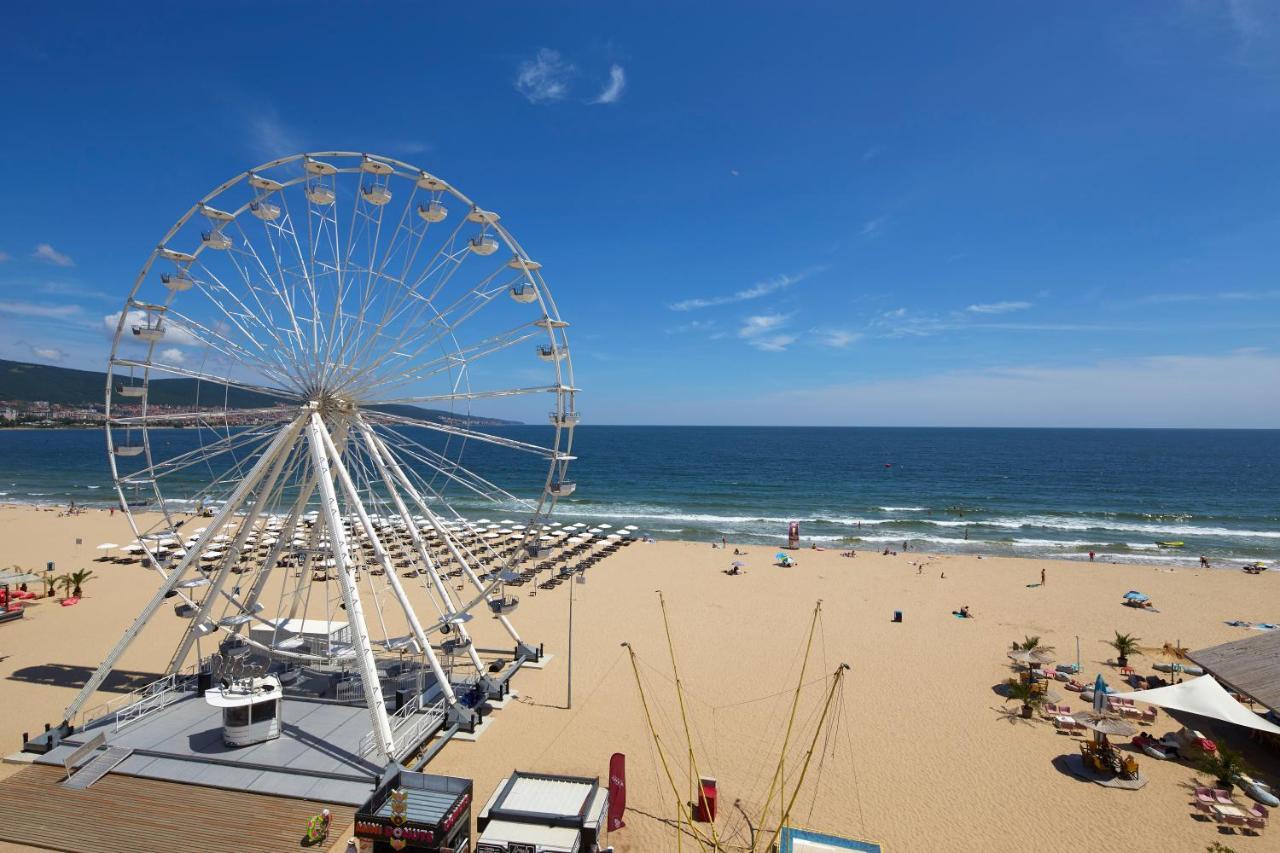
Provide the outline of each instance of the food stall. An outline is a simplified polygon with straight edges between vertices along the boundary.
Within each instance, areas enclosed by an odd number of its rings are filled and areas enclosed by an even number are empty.
[[[391,853],[395,851],[420,851],[424,853],[451,853],[470,850],[470,830],[472,783],[467,779],[433,775],[401,770],[380,786],[374,794],[356,813],[354,828],[362,853]]]

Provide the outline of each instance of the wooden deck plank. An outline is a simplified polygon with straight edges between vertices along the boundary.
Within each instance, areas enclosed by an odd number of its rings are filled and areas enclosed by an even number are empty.
[[[339,849],[350,834],[354,815],[348,806],[189,785],[110,773],[86,791],[67,790],[58,784],[64,774],[60,767],[33,765],[0,782],[0,803],[4,803],[4,819],[0,821],[0,840],[50,849],[90,853],[105,851],[144,853],[178,850],[277,853],[282,850],[301,849],[307,819],[327,806],[334,820],[328,843],[304,849],[317,850]]]

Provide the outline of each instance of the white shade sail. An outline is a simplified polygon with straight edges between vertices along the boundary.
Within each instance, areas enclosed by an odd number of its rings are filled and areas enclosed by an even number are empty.
[[[1239,703],[1209,674],[1174,685],[1147,690],[1111,694],[1112,698],[1130,699],[1173,710],[1179,710],[1275,734],[1280,734],[1280,728]]]

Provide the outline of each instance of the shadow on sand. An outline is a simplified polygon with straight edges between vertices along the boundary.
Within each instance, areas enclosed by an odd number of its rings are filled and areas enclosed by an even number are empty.
[[[79,665],[51,663],[20,668],[9,675],[8,680],[18,681],[43,685],[76,688],[82,688],[94,673],[95,668]],[[100,687],[101,691],[125,694],[151,683],[161,677],[161,673],[156,673],[122,670],[115,670],[108,676]]]

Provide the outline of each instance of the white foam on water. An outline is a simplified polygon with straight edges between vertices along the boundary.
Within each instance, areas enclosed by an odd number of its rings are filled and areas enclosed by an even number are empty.
[[[924,512],[929,511],[929,508],[916,506],[882,506],[877,508],[878,510],[886,512]]]

